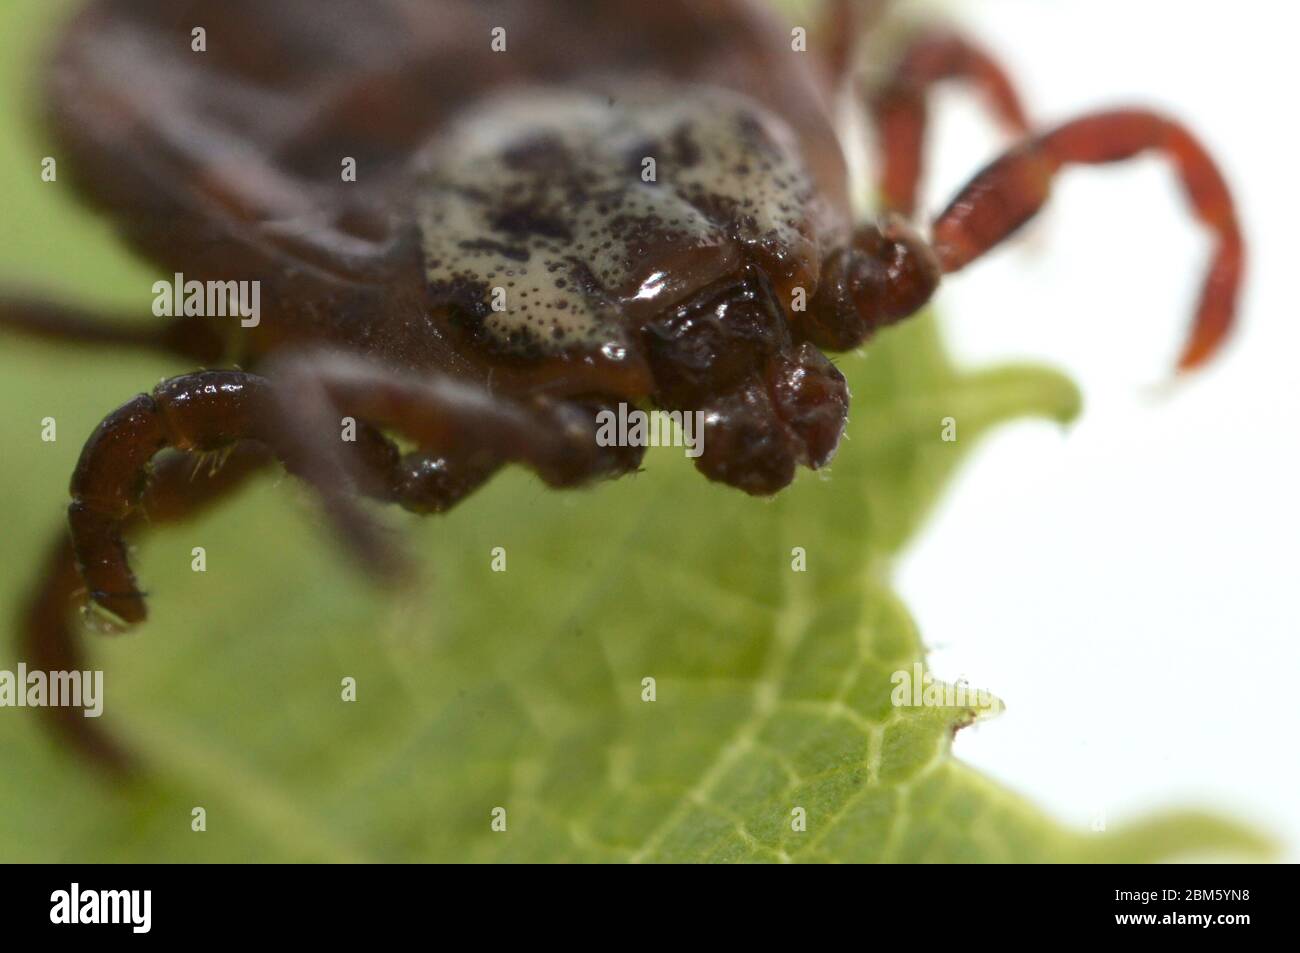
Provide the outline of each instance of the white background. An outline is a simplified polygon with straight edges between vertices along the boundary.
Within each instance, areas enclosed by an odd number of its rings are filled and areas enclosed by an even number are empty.
[[[1186,212],[1170,169],[1157,159],[1066,173],[1043,219],[1015,244],[950,279],[938,298],[951,345],[961,361],[978,365],[1028,357],[1063,368],[1082,386],[1084,415],[1068,432],[1044,422],[1008,426],[981,446],[900,568],[900,588],[931,645],[936,674],[994,690],[1009,704],[1003,717],[960,733],[956,753],[1074,824],[1086,826],[1100,809],[1111,825],[1145,810],[1184,804],[1216,808],[1280,834],[1289,860],[1300,857],[1300,616],[1297,607],[1299,510],[1295,501],[1300,439],[1300,265],[1297,254],[1300,60],[1295,3],[1193,0],[981,0],[946,8],[1014,72],[1033,117],[1049,124],[1095,108],[1127,103],[1153,105],[1185,119],[1220,158],[1237,196],[1249,244],[1249,273],[1239,334],[1221,361],[1172,390],[1162,389],[1183,338],[1210,243]],[[971,96],[953,91],[938,97],[925,204],[928,218],[1002,142]]]

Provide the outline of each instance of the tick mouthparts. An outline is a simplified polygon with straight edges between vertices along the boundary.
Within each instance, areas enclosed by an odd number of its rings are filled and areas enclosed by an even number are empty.
[[[711,402],[704,408],[706,414],[702,451],[696,466],[710,479],[731,485],[753,495],[765,496],[776,493],[792,481],[800,464],[816,470],[832,459],[846,424],[849,399],[847,384],[838,370],[812,344],[804,344],[791,353],[778,354],[769,361],[762,376],[754,376],[741,386]]]
[[[835,453],[847,421],[849,394],[846,379],[822,352],[811,343],[803,343],[792,355],[780,354],[769,363],[767,370],[767,385],[777,417],[788,427],[803,446],[799,462],[815,470],[827,464]]]

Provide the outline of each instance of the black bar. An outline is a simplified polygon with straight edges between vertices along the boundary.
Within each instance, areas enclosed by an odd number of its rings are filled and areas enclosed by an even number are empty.
[[[329,867],[315,866],[50,866],[7,867],[11,883],[0,894],[0,921],[6,940],[22,938],[143,941],[194,938],[213,940],[284,936],[299,940],[367,939],[412,931],[435,939],[446,926],[476,927],[489,937],[501,928],[532,923],[534,938],[596,931],[596,918],[625,921],[629,938],[644,931],[678,937],[703,918],[716,929],[728,924],[739,932],[770,929],[774,917],[798,932],[850,931],[865,941],[886,926],[930,943],[945,933],[955,943],[1109,935],[1184,940],[1195,935],[1233,942],[1253,933],[1294,930],[1294,867],[1231,866],[1103,867],[877,867],[865,870],[825,869],[811,874],[787,872],[773,877],[718,870],[603,872],[593,882],[590,871],[476,870],[449,871],[410,866]],[[52,917],[66,919],[75,882],[82,912],[119,909],[119,924],[52,923]],[[103,896],[99,891],[148,891],[148,932],[142,932],[144,894]]]

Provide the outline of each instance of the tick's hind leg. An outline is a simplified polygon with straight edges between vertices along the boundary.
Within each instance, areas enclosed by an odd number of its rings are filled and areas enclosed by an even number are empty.
[[[32,669],[43,671],[82,671],[85,667],[74,620],[77,593],[84,587],[75,563],[73,545],[66,530],[62,530],[47,559],[44,572],[22,614],[18,657]],[[236,445],[219,468],[194,468],[194,461],[181,453],[165,458],[155,468],[130,528],[179,522],[192,517],[239,487],[270,460],[270,454],[260,445],[248,443]],[[100,719],[87,719],[79,708],[50,706],[39,710],[49,726],[75,749],[100,766],[119,772],[129,767],[128,755],[100,726]]]
[[[197,317],[171,318],[160,321],[132,321],[46,300],[37,295],[0,294],[0,331],[12,330],[30,336],[51,341],[149,350],[186,358],[192,363],[214,363],[220,360],[225,350],[222,338],[209,322]]]
[[[1010,133],[1018,137],[1028,133],[1028,120],[1012,82],[996,59],[971,41],[949,30],[933,29],[917,34],[908,44],[885,82],[868,97],[877,137],[881,164],[880,186],[882,201],[886,209],[910,218],[914,214],[918,190],[923,171],[925,140],[929,119],[928,100],[932,87],[944,81],[958,81],[981,93],[990,110]]]
[[[1190,335],[1177,365],[1183,371],[1204,363],[1221,346],[1231,328],[1244,267],[1243,241],[1231,194],[1217,166],[1197,140],[1180,125],[1160,115],[1142,110],[1116,110],[1089,115],[1066,123],[1017,146],[978,173],[939,216],[933,226],[933,246],[944,273],[954,273],[1006,239],[1037,213],[1047,200],[1053,178],[1066,166],[1074,164],[1096,165],[1126,160],[1151,150],[1162,152],[1174,163],[1193,213],[1214,233],[1216,244],[1204,282]]]

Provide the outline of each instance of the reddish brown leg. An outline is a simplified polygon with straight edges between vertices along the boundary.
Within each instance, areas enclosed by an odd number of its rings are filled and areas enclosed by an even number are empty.
[[[77,595],[83,586],[76,567],[72,543],[67,531],[62,531],[47,559],[44,573],[22,615],[18,655],[33,669],[48,672],[86,670],[73,619]],[[164,458],[155,469],[138,508],[125,527],[135,531],[141,523],[156,525],[185,521],[234,491],[271,458],[264,448],[248,443],[235,446],[220,468],[195,470],[194,461],[181,454]],[[131,767],[128,755],[101,727],[99,719],[87,719],[79,708],[47,707],[40,711],[56,734],[98,766],[119,773]]]
[[[136,514],[147,490],[149,466],[155,455],[166,448],[207,451],[223,449],[241,440],[263,437],[255,422],[265,408],[266,382],[240,371],[208,371],[166,380],[150,395],[140,395],[109,416],[97,428],[84,447],[72,477],[69,521],[75,558],[89,596],[89,608],[98,609],[109,626],[130,625],[145,619],[145,601],[127,564],[123,530]]]
[[[927,98],[933,85],[949,80],[958,80],[980,91],[992,112],[1011,133],[1020,136],[1028,133],[1028,121],[1012,83],[995,58],[960,36],[948,31],[923,32],[908,45],[888,81],[870,97],[870,105],[879,140],[882,200],[887,210],[910,218],[914,214],[919,183],[923,172],[925,138],[928,121]]]
[[[257,441],[277,454],[294,471],[302,461],[284,458],[285,441],[274,421],[277,409],[268,380],[242,371],[223,370],[198,372],[163,381],[150,395],[141,394],[109,416],[98,427],[85,445],[72,478],[69,522],[74,554],[89,597],[88,607],[107,628],[120,628],[138,623],[147,616],[146,604],[127,561],[123,530],[137,512],[147,489],[150,462],[157,453],[168,447],[184,451],[218,451],[244,440]],[[378,457],[390,453],[391,446],[368,430],[358,430],[357,453]],[[353,486],[329,488],[334,495],[352,491]],[[356,465],[357,473],[365,473],[368,467]]]
[[[122,531],[141,503],[151,459],[166,446],[188,451],[219,450],[241,440],[256,440],[271,448],[291,472],[308,480],[319,493],[328,516],[365,567],[383,577],[402,569],[391,546],[354,500],[357,492],[394,499],[422,512],[445,509],[482,482],[502,462],[524,462],[552,485],[566,486],[633,468],[641,457],[637,449],[597,447],[593,413],[585,405],[544,401],[526,403],[503,399],[474,384],[444,377],[407,375],[363,360],[327,354],[298,357],[281,362],[269,378],[237,371],[207,371],[166,380],[149,395],[140,395],[106,418],[87,442],[73,476],[69,518],[74,554],[90,598],[110,624],[129,625],[145,619],[146,607],[126,557]],[[370,426],[391,428],[417,443],[422,452],[406,460]],[[343,414],[359,421],[356,443],[343,439]]]
[[[1231,194],[1217,166],[1199,143],[1185,128],[1159,115],[1141,110],[1118,110],[1090,115],[1067,123],[1019,145],[985,168],[964,188],[933,224],[933,245],[944,273],[957,271],[1009,237],[1045,204],[1053,178],[1069,164],[1101,164],[1125,160],[1152,149],[1165,153],[1174,164],[1194,214],[1215,234],[1216,245],[1196,310],[1192,329],[1177,366],[1182,370],[1194,369],[1217,351],[1231,329],[1244,266],[1243,242]]]
[[[11,329],[34,337],[65,342],[138,348],[183,357],[197,363],[215,363],[223,357],[224,347],[221,337],[209,323],[194,317],[168,319],[164,322],[132,321],[100,314],[72,306],[54,303],[35,296],[0,294],[0,330]]]

